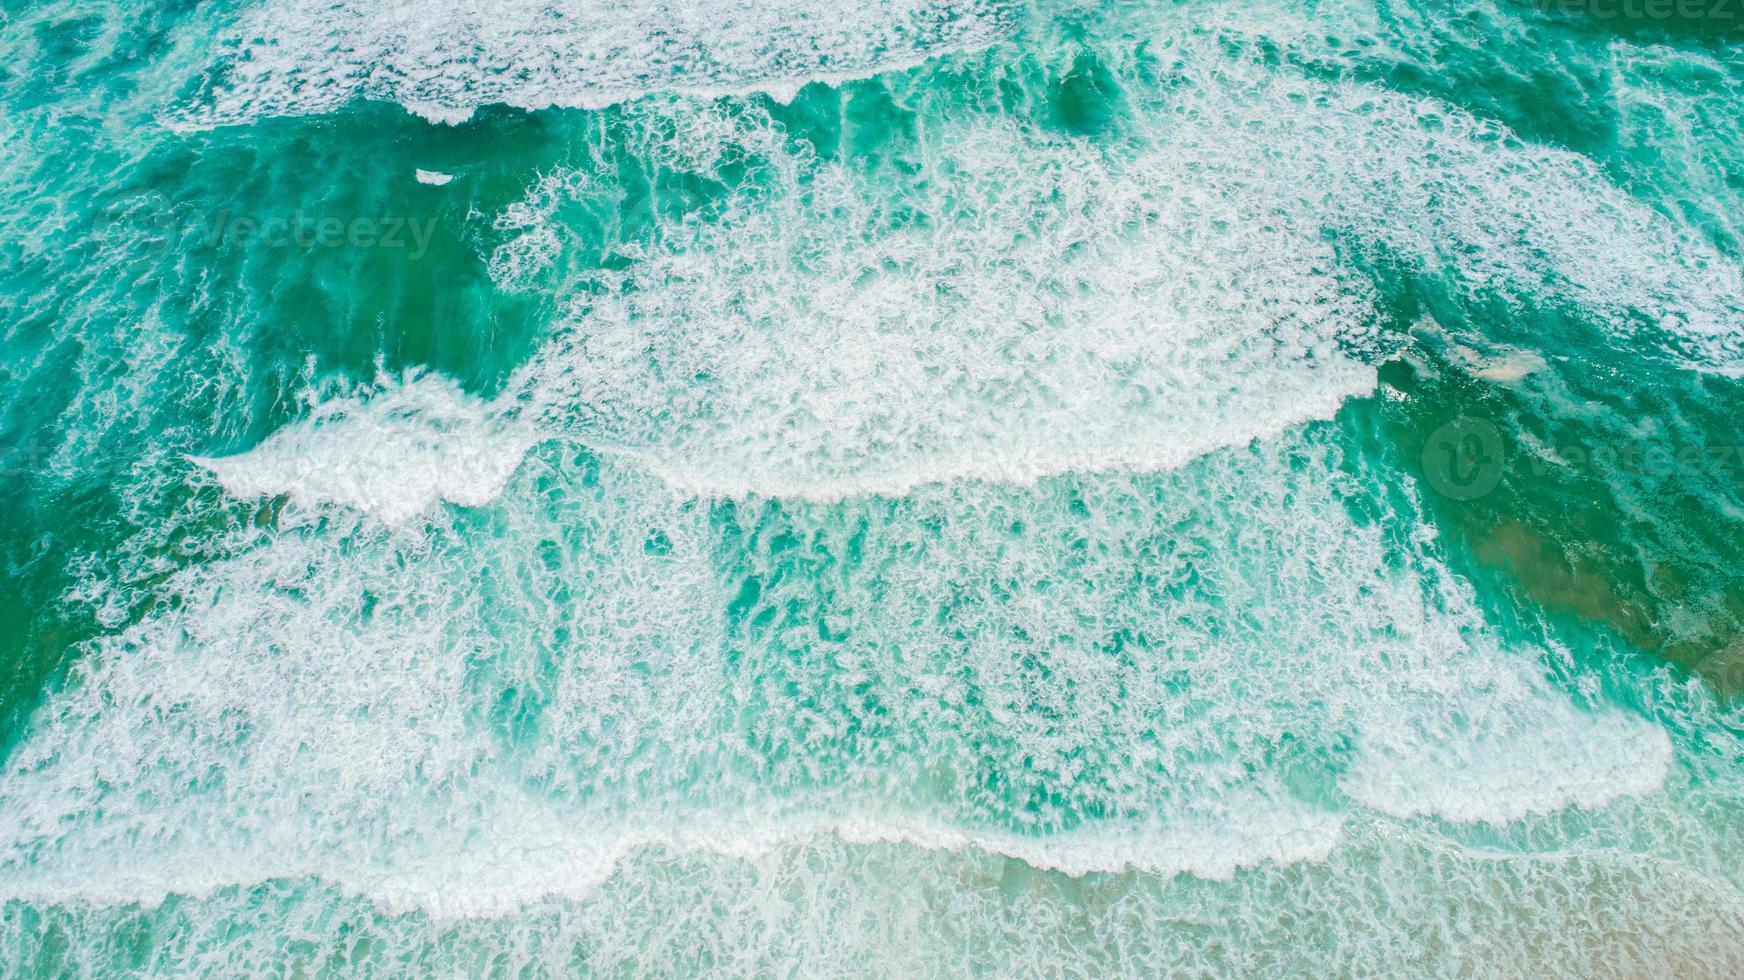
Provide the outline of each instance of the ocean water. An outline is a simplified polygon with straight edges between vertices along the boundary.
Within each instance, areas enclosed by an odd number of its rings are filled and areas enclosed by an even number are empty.
[[[820,0],[487,0],[463,5],[352,0],[6,0],[0,14],[0,972],[9,976],[1066,975],[1717,976],[1744,974],[1744,7],[1565,2]]]

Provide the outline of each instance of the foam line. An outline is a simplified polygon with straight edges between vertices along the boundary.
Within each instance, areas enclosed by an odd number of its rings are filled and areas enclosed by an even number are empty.
[[[436,123],[462,123],[481,105],[499,103],[529,110],[554,106],[595,108],[661,91],[711,95],[762,92],[784,99],[812,80],[836,84],[949,51],[985,45],[1005,35],[1012,13],[995,0],[883,0],[845,5],[820,5],[810,0],[714,0],[686,5],[630,0],[582,3],[571,0],[498,0],[460,5],[407,5],[387,0],[272,0],[248,11],[221,44],[222,54],[207,74],[202,97],[176,114],[174,123],[201,127],[245,122],[258,117],[329,112],[355,99],[390,100]]]

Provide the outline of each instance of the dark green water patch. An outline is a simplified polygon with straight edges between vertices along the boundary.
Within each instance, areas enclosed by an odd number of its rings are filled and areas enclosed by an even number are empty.
[[[1382,430],[1398,449],[1398,460],[1422,484],[1429,513],[1465,554],[1484,567],[1502,571],[1528,599],[1556,615],[1612,629],[1629,645],[1708,675],[1703,662],[1732,648],[1744,632],[1744,430],[1726,409],[1744,393],[1738,380],[1645,364],[1606,363],[1597,357],[1571,358],[1516,349],[1481,351],[1434,328],[1418,330],[1410,352],[1383,368]],[[1744,689],[1729,673],[1720,682],[1730,694]]]

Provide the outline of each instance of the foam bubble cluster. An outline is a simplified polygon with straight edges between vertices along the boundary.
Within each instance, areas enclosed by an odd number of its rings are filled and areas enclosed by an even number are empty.
[[[270,0],[243,13],[224,44],[199,98],[176,117],[184,124],[206,126],[236,123],[264,116],[322,113],[358,99],[387,99],[433,121],[460,122],[481,105],[599,107],[661,90],[711,93],[756,90],[787,96],[805,83],[858,77],[938,53],[989,44],[1007,31],[1010,13],[994,0],[882,0],[837,6],[797,0],[766,2],[727,0],[677,4],[632,0],[598,2],[501,0],[462,4],[407,4],[384,0]]]
[[[686,235],[621,277],[603,279],[576,304],[573,320],[521,378],[540,413],[581,427],[600,445],[632,453],[676,484],[697,492],[823,497],[870,491],[899,492],[929,482],[967,477],[1022,482],[1074,470],[1154,470],[1332,413],[1345,398],[1372,389],[1374,370],[1344,349],[1365,344],[1372,313],[1361,285],[1340,273],[1328,247],[1276,214],[1269,229],[1256,222],[1252,204],[1215,179],[1182,184],[1169,176],[1179,162],[1165,153],[1120,161],[1081,144],[1041,139],[1008,126],[987,125],[940,136],[953,149],[950,169],[897,187],[871,185],[841,166],[807,172],[804,190]]]
[[[242,498],[285,494],[301,504],[337,503],[374,515],[389,524],[399,524],[440,502],[474,506],[484,505],[500,494],[537,435],[526,427],[494,417],[490,405],[463,392],[454,383],[438,376],[412,374],[389,382],[379,390],[317,400],[308,415],[244,453],[231,457],[194,459],[213,472],[227,491]]]

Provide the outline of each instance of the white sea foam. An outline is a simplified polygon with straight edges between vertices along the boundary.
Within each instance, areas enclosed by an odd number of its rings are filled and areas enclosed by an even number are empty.
[[[1735,895],[1671,866],[1576,851],[1508,863],[1434,847],[1413,847],[1361,830],[1325,866],[1254,870],[1218,888],[1183,888],[1133,875],[1066,882],[990,854],[851,843],[820,836],[752,860],[656,850],[637,852],[617,877],[583,901],[541,903],[504,918],[391,916],[336,888],[300,881],[226,890],[152,911],[74,902],[0,920],[0,955],[40,951],[44,934],[57,937],[54,962],[70,975],[132,973],[263,975],[296,963],[340,964],[354,972],[620,973],[766,975],[799,964],[829,975],[876,971],[907,976],[1073,974],[1370,975],[1519,973],[1729,978],[1744,970],[1744,921]],[[117,948],[116,934],[163,936],[143,963],[134,945]]]
[[[1004,855],[1045,870],[1229,877],[1237,868],[1328,859],[1351,812],[1493,822],[1655,790],[1667,772],[1663,734],[1631,714],[1572,704],[1531,659],[1498,646],[1460,585],[1420,552],[1400,566],[1377,527],[1355,525],[1338,497],[1352,489],[1324,435],[1302,433],[1208,456],[1161,478],[1112,474],[1019,488],[970,483],[924,488],[904,499],[701,508],[633,468],[551,445],[537,452],[495,509],[487,535],[433,525],[409,536],[361,522],[288,523],[227,560],[188,568],[167,584],[179,601],[93,645],[73,682],[50,699],[0,775],[0,895],[46,901],[148,902],[166,895],[314,875],[394,909],[495,916],[549,894],[579,900],[615,882],[631,852],[711,853],[750,862],[817,837]]]
[[[689,106],[669,143],[651,148],[666,164],[711,173],[727,147],[780,160],[779,195],[755,194],[717,223],[680,223],[662,232],[668,244],[587,285],[569,320],[517,378],[504,410],[634,460],[691,494],[833,498],[968,478],[1023,483],[1071,471],[1153,471],[1334,413],[1345,399],[1374,390],[1373,362],[1386,355],[1365,284],[1326,240],[1330,231],[1377,256],[1434,270],[1472,295],[1569,305],[1632,348],[1644,330],[1664,331],[1697,367],[1733,364],[1744,317],[1738,266],[1618,188],[1578,155],[1528,144],[1445,103],[1278,72],[1241,47],[1188,37],[1173,48],[1166,103],[1130,77],[1126,95],[1141,106],[1138,141],[1107,150],[1006,122],[972,118],[931,132],[919,155],[952,163],[911,178],[816,161],[755,109]],[[492,256],[492,273],[506,288],[526,284],[563,250],[562,203],[602,193],[596,177],[565,171],[548,177],[495,222],[515,235]],[[1521,359],[1474,370],[1512,384],[1539,362]],[[1610,241],[1629,261],[1593,252],[1591,241]]]
[[[1400,703],[1392,714],[1396,723],[1365,732],[1357,761],[1341,780],[1341,787],[1355,799],[1399,818],[1426,814],[1460,822],[1502,823],[1571,806],[1599,807],[1625,796],[1647,794],[1663,784],[1673,757],[1670,739],[1659,727],[1619,711],[1605,710],[1595,715],[1530,692],[1499,687],[1470,709],[1481,713],[1477,721],[1462,713],[1443,714]],[[1534,762],[1547,757],[1561,760],[1549,768]]]
[[[597,107],[658,91],[705,93],[761,91],[786,99],[807,82],[855,78],[947,51],[988,44],[1005,33],[1010,15],[994,0],[881,0],[843,5],[803,0],[716,0],[682,5],[633,0],[499,0],[462,4],[406,4],[385,0],[269,0],[245,13],[226,39],[203,96],[177,116],[184,125],[222,125],[264,116],[327,112],[355,99],[387,99],[435,122],[459,123],[481,105]]]
[[[1346,398],[1373,390],[1373,312],[1363,285],[1340,272],[1328,245],[1211,174],[1186,185],[1171,178],[1180,161],[1165,152],[1126,159],[1010,126],[988,123],[940,135],[952,158],[950,170],[894,189],[827,165],[807,173],[804,190],[679,236],[679,243],[588,289],[567,326],[518,378],[537,417],[637,460],[688,491],[708,495],[766,494],[826,499],[867,492],[900,493],[926,483],[965,478],[1024,483],[1070,471],[1158,470],[1334,412]],[[525,230],[498,263],[522,276],[529,257],[550,256],[558,243],[530,204]]]
[[[246,453],[222,458],[197,458],[231,494],[241,497],[288,495],[299,504],[338,504],[373,514],[389,524],[400,524],[441,501],[467,506],[482,506],[499,495],[527,450],[539,439],[532,430],[497,418],[489,406],[438,375],[413,375],[391,381],[369,395],[356,394],[316,401],[310,414],[277,432]]]
[[[932,130],[913,155],[932,162],[918,177],[814,161],[753,110],[694,112],[729,120],[677,138],[714,149],[674,159],[709,173],[723,142],[778,159],[780,195],[756,192],[719,222],[674,224],[664,247],[582,287],[570,321],[522,373],[521,392],[540,418],[597,446],[629,455],[691,493],[832,498],[967,477],[1022,483],[1067,471],[1168,469],[1202,453],[1331,415],[1345,399],[1373,390],[1373,364],[1389,353],[1354,256],[1431,273],[1469,299],[1567,308],[1598,328],[1586,341],[1639,349],[1645,335],[1692,366],[1730,371],[1744,333],[1741,270],[1693,233],[1630,197],[1579,155],[1530,144],[1441,101],[1279,72],[1239,37],[1176,40],[1165,95],[1125,78],[1137,136],[1110,149],[975,115]],[[561,201],[591,201],[603,191],[580,172],[553,174],[498,218],[498,229],[517,233],[493,256],[492,272],[507,289],[525,286],[565,248]],[[1539,362],[1528,357],[1479,369],[1499,381],[1517,382]]]
[[[896,845],[943,853],[975,851],[1070,875],[1132,872],[1169,877],[1184,873],[1211,880],[1227,880],[1238,870],[1263,864],[1325,860],[1340,839],[1340,819],[1328,813],[1283,814],[1233,810],[1218,825],[1142,828],[1096,833],[1068,833],[1041,840],[1003,833],[980,833],[918,818],[853,816],[838,819],[690,821],[683,827],[563,830],[549,812],[492,813],[480,827],[515,827],[513,840],[426,856],[387,870],[307,857],[278,864],[254,862],[231,866],[220,860],[162,865],[143,875],[137,870],[105,880],[86,869],[35,876],[0,890],[6,899],[45,904],[86,903],[156,907],[171,895],[207,897],[222,889],[282,877],[313,877],[369,899],[389,914],[422,913],[443,920],[511,915],[542,898],[584,900],[651,853],[756,863],[829,837],[857,846]]]
[[[1579,153],[1529,142],[1499,123],[1434,98],[1408,96],[1369,84],[1315,79],[1276,69],[1273,51],[1279,44],[1310,58],[1342,59],[1322,26],[1307,17],[1272,17],[1252,8],[1231,13],[1219,56],[1198,40],[1177,45],[1170,68],[1181,84],[1139,116],[1155,124],[1183,159],[1223,166],[1246,160],[1253,179],[1287,198],[1293,212],[1317,215],[1327,228],[1381,259],[1392,257],[1475,298],[1497,299],[1516,309],[1538,304],[1573,312],[1609,335],[1610,342],[1634,354],[1648,347],[1697,368],[1735,374],[1744,364],[1744,270],[1696,229],[1635,196],[1601,166]],[[1514,335],[1522,343],[1542,343],[1548,338]],[[1506,320],[1493,325],[1495,334],[1508,335]]]
[[[842,167],[783,161],[799,186],[774,201],[749,203],[722,225],[671,228],[672,246],[641,257],[628,273],[596,280],[565,323],[488,410],[636,461],[684,492],[701,496],[769,495],[814,499],[903,491],[960,478],[1023,484],[1067,472],[1156,471],[1334,414],[1345,399],[1372,391],[1380,352],[1367,288],[1346,273],[1320,236],[1215,173],[1186,186],[1171,178],[1181,162],[1165,151],[1128,159],[1006,125],[987,123],[940,134],[954,160],[949,172],[895,188]],[[497,218],[497,228],[518,233],[492,256],[492,270],[507,287],[522,283],[564,248],[563,233],[551,224],[564,201],[601,191],[591,176],[558,172]],[[699,107],[664,151],[674,165],[711,168],[727,143],[771,154],[790,152],[772,121],[753,111],[725,114]],[[297,474],[305,494],[362,501],[350,472],[387,472],[379,460],[356,465],[338,455],[378,444],[340,433],[327,442],[340,485],[323,489],[305,465]],[[287,489],[282,461],[252,482],[235,466],[219,472],[228,488],[257,492]],[[275,461],[311,455],[300,443],[262,447]],[[384,505],[401,520],[424,499]],[[427,445],[412,468],[442,468]],[[504,461],[527,444],[502,446]]]
[[[453,175],[444,172],[425,170],[420,168],[415,170],[415,178],[419,183],[434,186],[444,186],[454,179]]]

